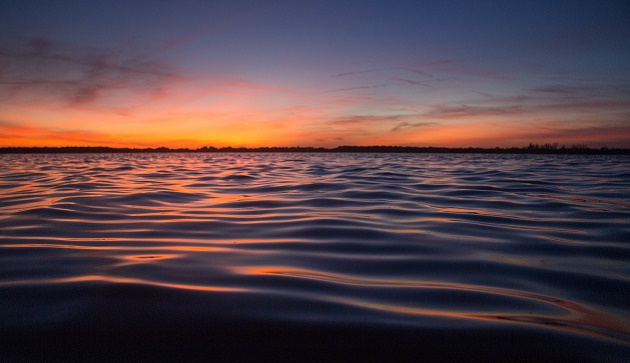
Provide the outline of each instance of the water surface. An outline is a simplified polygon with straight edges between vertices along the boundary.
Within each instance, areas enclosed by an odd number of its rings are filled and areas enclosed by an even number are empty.
[[[567,358],[600,361],[629,360],[630,347],[630,157],[617,156],[377,154],[288,154],[175,153],[171,154],[33,154],[0,155],[0,342],[4,347],[0,357],[19,360],[79,358],[113,360],[218,358],[226,361],[268,357],[304,360],[357,358],[380,360],[386,357],[519,360]]]

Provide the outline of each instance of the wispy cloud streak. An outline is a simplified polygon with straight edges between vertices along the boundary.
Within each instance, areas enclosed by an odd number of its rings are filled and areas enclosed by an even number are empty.
[[[391,129],[392,132],[397,132],[406,129],[424,127],[437,126],[438,124],[439,123],[431,122],[421,122],[417,123],[401,122]]]
[[[167,81],[183,78],[169,70],[165,64],[149,59],[144,59],[137,54],[120,52],[113,50],[97,50],[86,47],[76,49],[45,38],[34,38],[19,47],[0,46],[0,59],[4,67],[0,75],[0,86],[8,96],[19,101],[22,96],[29,100],[35,97],[46,99],[55,97],[71,106],[94,105],[108,96],[116,96],[116,93],[129,92],[159,93]]]
[[[370,85],[353,87],[343,88],[331,89],[324,92],[325,93],[343,92],[346,91],[358,90],[371,89],[385,87],[391,85],[389,84],[378,84],[374,85]]]

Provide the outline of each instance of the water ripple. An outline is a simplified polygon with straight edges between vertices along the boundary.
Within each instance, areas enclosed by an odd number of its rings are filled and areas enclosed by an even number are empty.
[[[605,360],[604,348],[618,351],[610,357],[630,357],[630,315],[628,295],[630,288],[630,161],[627,157],[553,156],[356,154],[166,154],[0,155],[0,293],[1,339],[20,329],[36,332],[85,321],[107,302],[137,312],[129,318],[136,323],[153,309],[186,323],[190,319],[309,324],[343,324],[347,326],[461,332],[472,329],[480,336],[494,336],[495,326],[529,336],[553,334],[588,343],[578,353],[596,360]],[[115,319],[119,314],[109,310],[101,319]],[[117,328],[129,327],[123,318]],[[155,293],[160,299],[142,299]]]

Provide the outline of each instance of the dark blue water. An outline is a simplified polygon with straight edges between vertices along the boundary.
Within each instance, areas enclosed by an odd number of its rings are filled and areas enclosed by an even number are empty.
[[[524,360],[628,361],[630,357],[630,158],[613,156],[370,154],[57,154],[39,155],[0,155],[0,359],[5,360],[207,360],[247,361],[272,359],[308,361],[361,359],[379,361],[397,359]]]

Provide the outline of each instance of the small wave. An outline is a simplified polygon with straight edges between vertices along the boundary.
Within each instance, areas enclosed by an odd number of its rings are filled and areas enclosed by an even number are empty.
[[[398,333],[411,329],[414,339],[432,331],[446,331],[445,337],[468,331],[483,335],[519,331],[529,350],[540,349],[539,336],[551,333],[585,347],[625,349],[630,338],[626,292],[630,290],[630,245],[630,194],[627,190],[630,165],[628,157],[585,158],[506,155],[290,154],[152,154],[18,155],[0,157],[0,295],[0,317],[4,323],[0,333],[11,337],[14,331],[57,331],[60,325],[75,333],[88,321],[114,331],[129,329],[129,321],[151,324],[155,331],[174,327],[184,332],[194,320],[210,326],[222,318],[238,327],[238,322],[301,326],[347,326],[353,332],[386,327]],[[577,344],[578,356],[590,353]],[[135,321],[135,316],[153,317]]]

